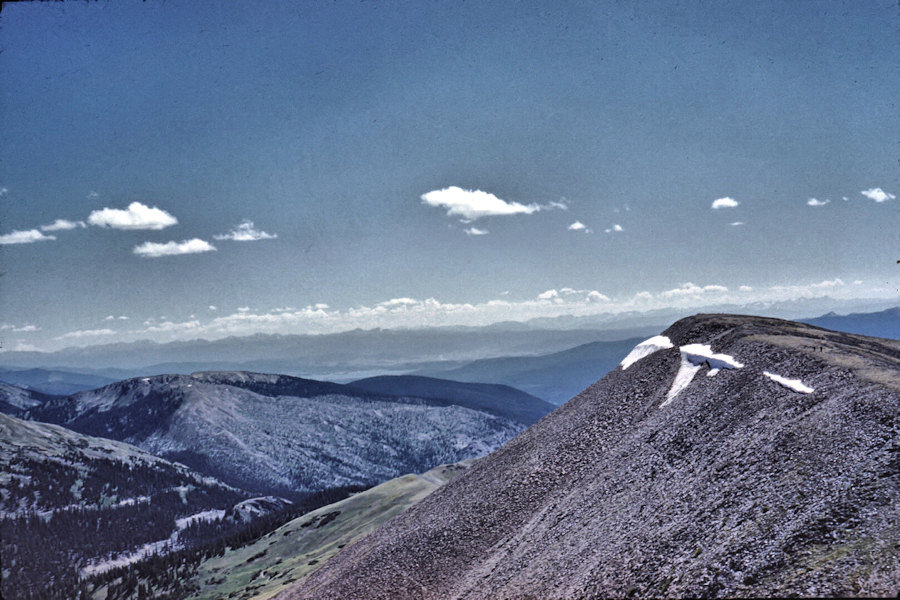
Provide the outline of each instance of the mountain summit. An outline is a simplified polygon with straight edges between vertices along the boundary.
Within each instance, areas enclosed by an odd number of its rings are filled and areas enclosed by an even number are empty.
[[[494,453],[476,462],[467,472],[369,536],[348,547],[281,598],[460,598],[685,597],[896,594],[900,573],[900,473],[897,442],[900,421],[900,342],[839,333],[788,321],[728,315],[700,315],[678,321],[661,335],[641,344],[612,372]]]

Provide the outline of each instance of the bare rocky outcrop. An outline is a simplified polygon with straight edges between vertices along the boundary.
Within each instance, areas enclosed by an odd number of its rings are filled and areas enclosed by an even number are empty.
[[[281,598],[523,598],[817,595],[896,595],[900,586],[900,342],[832,332],[787,321],[723,315],[701,315],[678,321],[664,333],[674,345],[646,355],[625,370],[620,367],[408,511],[340,553]],[[685,361],[681,346],[704,344],[742,366],[711,373],[710,363],[689,354],[699,365],[689,382],[667,404],[667,396]],[[801,382],[787,385],[763,373]]]

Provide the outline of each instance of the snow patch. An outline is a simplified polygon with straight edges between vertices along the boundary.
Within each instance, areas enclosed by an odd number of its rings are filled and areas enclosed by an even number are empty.
[[[661,407],[668,405],[679,393],[689,385],[704,363],[708,364],[710,368],[707,374],[708,377],[714,377],[723,369],[741,369],[745,365],[730,355],[713,352],[710,345],[702,344],[690,344],[680,347],[681,359],[679,370],[667,394],[666,399],[661,405]]]
[[[646,340],[637,345],[620,363],[621,368],[625,370],[630,366],[639,360],[655,352],[660,350],[672,348],[673,345],[667,336],[657,335]]]
[[[765,371],[764,371],[763,375],[783,386],[800,393],[809,394],[813,393],[814,389],[803,384],[800,379],[790,379]]]
[[[717,371],[721,369],[739,369],[744,367],[743,363],[738,362],[731,356],[726,354],[714,353],[709,345],[699,344],[690,344],[681,347],[680,350],[683,355],[694,364],[701,365],[705,362],[709,364],[710,368]]]
[[[682,353],[681,363],[678,371],[670,389],[667,394],[666,399],[661,405],[662,408],[667,405],[685,388],[689,385],[701,367],[703,363],[697,364],[693,363]]]

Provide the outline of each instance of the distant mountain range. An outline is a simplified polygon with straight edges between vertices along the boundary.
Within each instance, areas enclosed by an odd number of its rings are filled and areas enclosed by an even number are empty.
[[[629,337],[650,332],[646,327],[626,334],[601,330],[561,330],[486,328],[449,328],[414,330],[358,330],[328,335],[258,335],[225,338],[213,341],[199,340],[164,343],[143,341],[70,348],[48,353],[11,351],[0,354],[0,362],[8,371],[37,368],[85,372],[118,379],[134,376],[193,372],[203,370],[243,370],[333,378],[337,376],[359,372],[380,372],[418,368],[430,362],[467,361],[492,356],[536,354],[562,350],[587,342]]]
[[[488,453],[503,444],[553,407],[533,397],[499,386],[461,386],[452,382],[426,382],[415,389],[424,396],[403,393],[404,385],[393,385],[393,394],[369,391],[356,387],[285,376],[238,372],[209,372],[190,375],[171,375],[131,379],[69,396],[38,400],[7,395],[14,414],[36,420],[60,424],[81,433],[125,441],[161,457],[180,462],[243,489],[285,495],[350,485],[370,485],[410,472],[420,472],[442,463],[455,462]],[[454,402],[453,389],[466,393]],[[438,392],[428,393],[428,387],[443,386]]]
[[[641,338],[610,342],[593,342],[555,353],[538,356],[519,356],[484,359],[447,370],[434,368],[421,371],[423,375],[461,381],[505,384],[529,393],[557,405],[565,402],[614,368],[622,358]]]
[[[98,388],[113,383],[118,380],[112,378],[89,374],[67,371],[35,368],[24,370],[10,370],[0,369],[0,381],[46,394],[55,395],[67,395],[82,391]]]
[[[891,339],[900,339],[900,307],[895,307],[883,311],[870,313],[853,313],[846,315],[838,315],[834,311],[817,318],[800,320],[802,322],[832,330]]]
[[[411,396],[428,399],[432,404],[445,406],[456,405],[483,411],[529,426],[553,410],[555,406],[527,393],[506,385],[452,381],[420,376],[405,375],[372,377],[351,382],[350,386],[372,392],[397,396]]]
[[[897,555],[900,490],[896,443],[900,410],[900,342],[857,336],[780,320],[728,315],[701,315],[680,321],[634,349],[616,369],[525,432],[370,535],[348,546],[279,599],[394,598],[752,597],[896,595],[900,572]]]

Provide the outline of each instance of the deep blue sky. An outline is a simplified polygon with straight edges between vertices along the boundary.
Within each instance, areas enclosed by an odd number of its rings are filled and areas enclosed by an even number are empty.
[[[895,2],[345,2],[169,2],[5,3],[0,18],[0,235],[1,245],[0,334],[6,349],[262,331],[313,332],[358,327],[487,322],[536,316],[831,295],[839,298],[898,297],[899,193],[900,12]],[[467,223],[420,198],[451,186],[493,194],[499,201],[541,208],[528,214],[486,216]],[[135,202],[169,213],[178,223],[158,230],[88,225],[89,214],[104,208],[123,210]],[[195,240],[215,246],[216,251],[157,257],[134,253],[141,244]],[[216,240],[247,220],[276,238],[253,241]],[[42,233],[57,239],[12,244],[60,218],[88,226]],[[739,205],[714,210],[711,203],[727,196]]]

